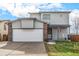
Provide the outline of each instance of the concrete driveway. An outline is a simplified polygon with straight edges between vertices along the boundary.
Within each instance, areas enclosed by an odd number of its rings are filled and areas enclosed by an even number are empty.
[[[17,42],[13,42],[9,41],[10,42],[0,42],[0,56],[18,56],[22,55],[23,57],[23,55],[32,56],[47,56],[46,50],[43,42],[28,42],[24,43],[20,42],[21,43]]]

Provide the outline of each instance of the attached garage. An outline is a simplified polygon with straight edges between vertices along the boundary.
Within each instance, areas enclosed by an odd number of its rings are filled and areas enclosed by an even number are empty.
[[[14,29],[13,32],[13,41],[26,42],[24,41],[29,42],[38,42],[41,41],[39,42],[43,41],[43,30],[41,29]]]
[[[43,29],[44,27],[44,23],[35,19],[36,18],[21,18],[23,19],[19,19],[17,20],[12,22],[12,41],[17,42],[42,42],[44,38],[44,33],[43,35],[44,31]]]

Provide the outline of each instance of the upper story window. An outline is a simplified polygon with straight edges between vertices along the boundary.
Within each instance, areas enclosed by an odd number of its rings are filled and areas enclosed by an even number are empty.
[[[42,18],[45,20],[49,20],[50,18],[50,14],[43,14]]]

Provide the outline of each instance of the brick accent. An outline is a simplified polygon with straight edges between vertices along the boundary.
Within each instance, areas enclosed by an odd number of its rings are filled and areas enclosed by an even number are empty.
[[[43,28],[44,36],[44,41],[48,41],[48,24],[44,23],[44,30]]]
[[[12,23],[10,23],[12,22],[8,23],[8,41],[11,41],[12,39]]]

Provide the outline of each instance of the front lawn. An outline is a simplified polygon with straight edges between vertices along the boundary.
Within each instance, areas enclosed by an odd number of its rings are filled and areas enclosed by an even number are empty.
[[[75,42],[65,41],[56,41],[56,44],[49,44],[45,43],[47,51],[49,56],[79,56],[79,42]]]

